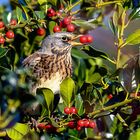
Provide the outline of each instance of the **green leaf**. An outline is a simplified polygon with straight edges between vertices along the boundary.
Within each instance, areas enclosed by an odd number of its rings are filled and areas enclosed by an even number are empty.
[[[35,11],[36,16],[40,19],[46,18],[45,17],[45,15],[44,11]]]
[[[87,30],[96,28],[97,24],[98,24],[99,27],[99,24],[97,20],[96,19],[92,19],[90,20],[86,21],[88,20],[76,20],[71,22],[77,26],[83,27],[84,29],[88,29]]]
[[[84,113],[83,105],[83,101],[80,94],[79,94],[74,98],[76,98],[75,102],[75,106],[78,110],[78,114],[81,115]]]
[[[47,0],[38,0],[38,3],[41,5],[47,2]]]
[[[44,104],[48,110],[49,112],[50,113],[53,109],[54,95],[54,94],[50,89],[46,88],[38,88],[37,91],[38,96],[39,94],[44,96],[45,102],[45,104]]]
[[[102,52],[97,50],[91,46],[85,46],[81,49],[90,56],[93,57],[98,57],[106,59],[107,56],[108,58],[107,54],[106,54]]]
[[[64,79],[60,86],[60,92],[63,100],[66,106],[70,106],[72,99],[72,98],[74,95],[75,89],[75,85],[74,81],[70,78],[66,78],[65,81]]]
[[[116,34],[116,30],[117,30],[115,26],[112,18],[110,20],[109,18],[108,24],[109,22],[109,26],[111,30],[114,35]]]
[[[49,27],[50,34],[54,33],[53,32],[53,29],[56,24],[56,22],[52,21],[50,21],[49,24],[48,28]]]
[[[23,21],[22,11],[17,5],[16,10],[16,14],[18,21],[19,24],[22,20]]]
[[[4,48],[0,48],[0,58],[4,57],[7,53],[9,50],[9,49]]]
[[[129,140],[139,140],[140,136],[140,128],[138,129],[133,133],[130,135]]]
[[[74,48],[72,48],[72,56],[76,58],[88,59],[91,58],[88,54],[84,53],[84,52]]]
[[[26,7],[21,5],[22,8],[26,16],[27,20],[29,20],[28,11],[29,11]]]
[[[47,0],[48,2],[49,3],[50,3],[55,6],[57,5],[57,0]]]
[[[133,9],[131,13],[130,13],[128,18],[130,19],[128,20],[133,20],[140,17],[140,8],[136,9]]]
[[[135,45],[140,43],[140,29],[137,29],[136,31],[128,36],[125,42],[125,44],[131,45]]]
[[[22,140],[23,136],[24,136],[29,132],[29,128],[28,125],[20,123],[15,123],[17,124],[13,127],[9,129],[6,129],[6,132],[9,138],[11,138],[13,140]]]
[[[101,78],[101,75],[99,73],[95,73],[93,74],[88,76],[88,78],[86,80],[87,83],[94,83],[98,82]]]

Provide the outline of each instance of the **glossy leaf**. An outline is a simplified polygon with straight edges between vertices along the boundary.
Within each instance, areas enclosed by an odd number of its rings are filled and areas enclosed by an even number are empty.
[[[94,57],[98,57],[106,59],[105,58],[105,57],[109,57],[103,52],[99,51],[94,48],[90,46],[85,46],[81,49],[90,56]]]
[[[129,140],[139,140],[140,136],[140,128],[138,128],[134,133],[130,135]]]
[[[79,58],[86,59],[91,58],[89,55],[80,50],[73,48],[72,51],[72,56],[76,58],[78,58],[81,59]]]
[[[130,34],[126,39],[125,44],[131,45],[135,45],[140,43],[140,29],[137,29],[134,33]]]
[[[88,30],[90,29],[94,29],[95,28],[97,24],[99,24],[97,20],[96,19],[92,19],[88,21],[84,20],[76,20],[71,22],[78,26],[85,28],[83,29],[88,29]]]
[[[60,86],[60,92],[63,100],[66,106],[70,106],[74,96],[75,90],[75,85],[74,81],[70,78],[66,78],[65,81],[64,79]]]
[[[114,24],[113,19],[112,17],[111,19],[109,19],[108,23],[109,21],[109,26],[111,30],[114,35],[116,34],[116,30],[117,30]]]
[[[0,48],[0,58],[4,57],[7,53],[9,50],[9,49],[4,48]]]
[[[45,13],[42,11],[35,11],[36,16],[40,19],[46,18],[45,17]]]
[[[135,88],[137,88],[137,87],[140,82],[140,73],[139,75],[140,67],[140,58],[139,58],[140,56],[138,55],[135,56],[126,62],[126,64],[121,73],[123,83],[124,83],[125,88],[129,91],[131,91]]]
[[[29,129],[28,125],[19,123],[15,123],[17,124],[13,127],[8,129],[6,129],[6,132],[9,138],[11,138],[13,140],[21,140],[25,134],[26,135],[29,131]]]
[[[38,89],[37,90],[37,94],[43,95],[45,100],[45,103],[43,103],[46,107],[48,109],[49,113],[52,111],[54,106],[53,107],[54,99],[54,94],[50,89],[46,88],[40,88]]]
[[[47,0],[48,3],[50,3],[55,6],[57,5],[57,0]]]
[[[38,3],[41,5],[47,2],[47,0],[38,0]]]
[[[56,24],[54,21],[50,21],[49,24],[49,31],[51,35],[53,33],[53,29]]]
[[[140,9],[133,9],[131,13],[129,15],[129,20],[133,20],[140,17]]]

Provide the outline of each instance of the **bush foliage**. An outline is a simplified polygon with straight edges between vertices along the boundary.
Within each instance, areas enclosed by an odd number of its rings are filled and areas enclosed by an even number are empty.
[[[123,139],[130,140],[139,140],[140,130],[139,123],[140,125],[140,108],[139,93],[140,65],[139,54],[136,55],[129,59],[122,60],[123,56],[122,49],[130,45],[136,48],[140,41],[140,28],[127,35],[125,32],[131,22],[136,21],[140,18],[140,0],[64,0],[10,0],[11,10],[7,11],[6,6],[0,6],[0,18],[4,25],[0,25],[0,76],[1,74],[0,87],[0,139],[5,139],[9,138],[15,140],[34,139],[32,140],[47,139],[64,139],[77,140],[82,139],[109,140],[119,140]],[[40,48],[41,42],[46,36],[52,34],[57,31],[71,31],[76,34],[88,34],[89,31],[97,29],[99,27],[105,27],[112,31],[114,38],[114,46],[116,49],[116,58],[112,58],[104,51],[95,49],[94,44],[86,45],[72,49],[73,67],[73,75],[71,78],[67,78],[61,83],[60,88],[62,102],[55,107],[54,106],[54,95],[50,89],[45,88],[37,90],[37,96],[33,96],[29,94],[30,84],[26,79],[32,75],[29,71],[22,66],[22,60]],[[40,102],[42,109],[35,117],[29,115],[31,114],[23,114],[22,107],[24,104],[27,108],[36,101]],[[63,26],[63,19],[69,17],[73,26],[74,24],[74,29],[68,29]],[[67,114],[64,110],[65,107],[75,107],[76,113]],[[104,18],[108,18],[108,23],[109,27],[106,27]],[[32,118],[37,119],[35,125]],[[81,124],[80,120],[86,122],[86,124]],[[54,29],[55,25],[61,28]],[[12,33],[8,33],[6,32],[12,31]],[[90,121],[91,125],[88,124]]]

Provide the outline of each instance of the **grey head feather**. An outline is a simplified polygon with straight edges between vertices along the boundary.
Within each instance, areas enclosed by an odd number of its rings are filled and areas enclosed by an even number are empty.
[[[65,32],[61,32],[59,33],[55,33],[46,37],[43,41],[41,47],[42,48],[38,51],[41,52],[49,54],[61,54],[66,53],[71,50],[71,44],[68,43],[68,39],[70,40],[74,35],[71,33]]]

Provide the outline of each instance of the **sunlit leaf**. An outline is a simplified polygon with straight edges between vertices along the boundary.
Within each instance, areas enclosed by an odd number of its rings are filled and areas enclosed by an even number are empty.
[[[129,140],[139,140],[140,136],[140,128],[138,128],[135,132],[130,135]]]
[[[47,2],[47,0],[38,0],[38,3],[41,5]]]
[[[75,85],[74,81],[70,78],[66,78],[65,81],[64,79],[60,86],[60,92],[64,102],[66,106],[70,106],[71,102],[72,102],[72,98],[74,95],[75,89]]]
[[[140,29],[137,29],[134,33],[130,34],[126,39],[125,44],[131,45],[135,45],[140,43]]]
[[[28,125],[19,123],[15,123],[17,124],[13,127],[8,129],[6,129],[6,134],[7,132],[8,137],[14,140],[21,140],[25,134],[26,135],[29,131],[29,129]]]

